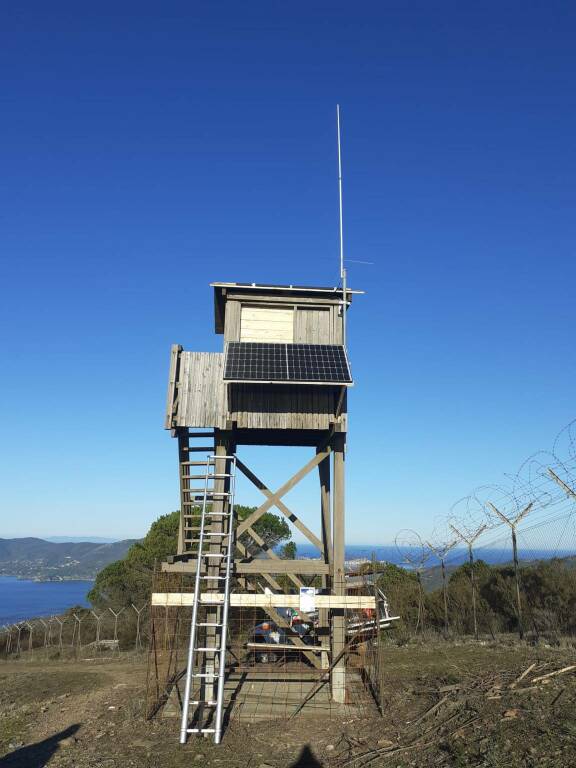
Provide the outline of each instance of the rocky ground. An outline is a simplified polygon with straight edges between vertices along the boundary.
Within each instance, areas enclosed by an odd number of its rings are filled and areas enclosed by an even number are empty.
[[[223,768],[291,768],[317,766],[356,768],[365,765],[398,768],[444,766],[484,766],[488,768],[576,765],[576,667],[574,650],[521,646],[434,643],[382,649],[384,718],[365,716],[315,717],[232,725],[218,748],[209,739],[193,739],[183,748],[178,743],[178,722],[161,716],[149,722],[144,719],[146,662],[126,659],[102,662],[24,660],[0,662],[0,765],[4,768],[121,768],[167,768],[197,764]]]

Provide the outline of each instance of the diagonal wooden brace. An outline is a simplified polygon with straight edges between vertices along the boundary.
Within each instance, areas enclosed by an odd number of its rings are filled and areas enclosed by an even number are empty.
[[[265,580],[272,587],[282,593],[282,588],[279,583],[275,580],[273,576],[269,574],[261,574]],[[239,550],[243,557],[249,557],[249,554],[245,546],[240,542],[236,540],[236,546],[238,550]],[[243,577],[246,585],[251,583],[244,577]]]
[[[260,490],[269,497],[256,511],[239,525],[237,529],[237,535],[239,536],[249,528],[264,514],[272,507],[276,506],[285,514],[287,513],[278,504],[282,496],[286,495],[295,486],[307,475],[322,461],[330,454],[331,450],[330,446],[327,446],[314,457],[273,494],[266,488],[267,494],[261,487]],[[322,545],[319,539],[286,508],[285,509],[291,514],[287,515],[290,519],[295,518],[294,523],[317,546],[322,550]],[[237,459],[237,466],[245,474],[245,468],[251,474],[246,476],[254,482],[250,476],[252,473]],[[254,484],[260,488],[259,481]],[[253,477],[257,480],[256,476]]]
[[[281,560],[273,549],[268,548],[263,538],[257,534],[253,528],[248,528],[247,532],[270,560]],[[292,583],[296,585],[299,589],[305,585],[298,577],[291,573],[286,574]],[[244,545],[237,541],[236,545],[243,557],[250,557],[250,554]],[[274,589],[282,590],[278,582],[273,579],[274,583]],[[266,579],[270,585],[272,582],[268,579]]]

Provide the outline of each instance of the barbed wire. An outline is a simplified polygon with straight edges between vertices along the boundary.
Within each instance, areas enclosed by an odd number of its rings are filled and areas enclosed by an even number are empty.
[[[529,455],[520,465],[516,473],[504,473],[505,482],[482,484],[452,504],[447,514],[437,517],[431,535],[427,540],[427,547],[434,558],[438,560],[437,552],[442,550],[442,545],[453,538],[455,529],[460,532],[463,541],[475,537],[474,549],[479,551],[497,548],[510,538],[504,528],[508,522],[516,519],[522,542],[527,531],[535,532],[550,526],[555,534],[540,537],[543,544],[542,549],[553,555],[562,550],[562,540],[566,531],[570,529],[576,509],[576,495],[570,495],[569,490],[576,491],[576,418],[564,426],[556,435],[549,450],[539,450]],[[446,564],[464,560],[463,547],[454,546],[444,556]]]

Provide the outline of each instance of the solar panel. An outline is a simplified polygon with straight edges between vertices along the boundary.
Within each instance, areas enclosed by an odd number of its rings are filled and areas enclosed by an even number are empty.
[[[286,344],[276,344],[243,342],[230,342],[227,347],[224,378],[239,380],[267,380],[282,381],[288,379]]]
[[[351,384],[352,380],[345,350],[342,345],[282,344],[231,342],[227,344],[224,375],[224,380],[329,384]]]

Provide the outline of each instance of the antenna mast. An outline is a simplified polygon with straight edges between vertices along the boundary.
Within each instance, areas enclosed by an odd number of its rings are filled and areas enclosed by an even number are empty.
[[[344,266],[343,226],[342,178],[341,143],[340,114],[340,107],[337,103],[337,128],[338,150],[338,177],[339,199],[339,233],[340,255],[340,276],[342,283],[343,292],[342,313],[343,345],[346,346],[346,318],[347,304],[346,281],[346,270]]]

